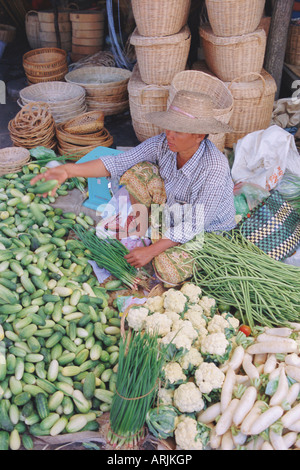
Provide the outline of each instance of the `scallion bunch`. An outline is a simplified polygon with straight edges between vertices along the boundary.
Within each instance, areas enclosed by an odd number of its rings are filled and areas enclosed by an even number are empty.
[[[128,331],[125,335],[121,337],[119,348],[119,357],[116,386],[116,392],[113,399],[110,411],[110,430],[108,434],[108,439],[111,444],[116,447],[124,446],[131,447],[135,446],[144,435],[144,427],[146,420],[147,413],[151,408],[157,392],[158,385],[158,381],[164,361],[164,355],[163,350],[159,348],[158,336],[140,332]]]
[[[94,233],[85,229],[81,226],[77,224],[73,229],[85,246],[90,252],[90,258],[96,262],[98,266],[105,269],[110,272],[113,276],[122,281],[122,283],[130,288],[134,288],[143,280],[147,274],[145,270],[139,271],[133,266],[129,264],[124,256],[130,252],[118,239],[110,237],[100,238]]]

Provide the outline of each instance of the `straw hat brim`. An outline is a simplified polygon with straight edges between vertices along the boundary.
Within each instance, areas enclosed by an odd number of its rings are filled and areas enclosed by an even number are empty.
[[[193,118],[167,110],[166,111],[147,113],[145,116],[146,120],[152,124],[164,129],[179,132],[195,134],[218,134],[232,132],[231,127],[226,124],[219,121],[212,117],[207,117],[202,119],[198,118]]]

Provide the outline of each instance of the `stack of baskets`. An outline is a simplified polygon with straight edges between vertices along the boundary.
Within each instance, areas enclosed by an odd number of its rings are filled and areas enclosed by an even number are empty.
[[[0,150],[0,176],[10,173],[14,173],[20,171],[24,165],[30,161],[30,153],[27,148],[15,147],[8,147]]]
[[[286,49],[285,60],[286,63],[295,66],[300,66],[300,23],[299,18],[291,21],[289,27],[287,43]]]
[[[205,60],[210,71],[218,78],[229,86],[234,99],[233,112],[229,124],[233,130],[232,134],[227,134],[225,143],[226,147],[232,148],[233,144],[240,138],[253,131],[268,127],[271,121],[273,104],[275,99],[276,87],[274,79],[263,70],[266,45],[266,32],[260,25],[266,0],[226,0],[206,0],[206,4],[209,23],[200,27],[199,31],[202,43]],[[241,114],[241,103],[243,99],[243,111]],[[238,83],[239,83],[237,95],[235,93]],[[244,95],[241,91],[241,87],[245,89]],[[266,104],[264,110],[262,103]]]
[[[48,103],[52,115],[56,124],[73,118],[87,111],[84,88],[77,85],[63,82],[54,82],[40,83],[29,86],[21,90],[20,93],[19,104],[21,107],[29,103],[38,102]]]
[[[12,142],[17,147],[22,147],[30,149],[40,146],[44,146],[48,148],[55,149],[56,147],[55,123],[48,105],[44,103],[40,103],[31,103],[23,107],[12,120],[9,121],[8,128]]]
[[[40,47],[58,47],[57,40],[55,29],[55,25],[54,21],[55,15],[53,11],[38,11],[39,33]],[[60,35],[61,44],[61,48],[67,52],[71,51],[72,39],[72,26],[70,20],[70,15],[69,11],[58,11],[58,24]]]
[[[31,10],[26,13],[25,20],[25,27],[26,35],[29,45],[32,49],[36,49],[41,47],[40,36],[38,12],[33,10]]]
[[[102,11],[88,11],[70,12],[70,20],[72,24],[72,60],[75,62],[88,55],[95,54],[103,49],[104,39],[104,15]]]
[[[85,113],[73,119],[63,123],[58,124],[56,127],[56,134],[58,142],[58,151],[60,155],[68,155],[77,156],[79,159],[98,146],[110,147],[113,143],[113,138],[104,126],[104,113],[100,111],[94,111]]]
[[[166,109],[167,89],[175,75],[179,72],[185,70],[190,49],[191,39],[191,33],[187,24],[191,0],[163,0],[159,2],[151,0],[132,0],[132,6],[136,27],[130,39],[131,44],[135,47],[138,69],[133,75],[129,83],[129,94],[130,108],[133,121],[137,128],[137,123],[144,128],[141,133],[138,128],[137,133],[138,139],[142,140],[158,133],[158,128],[149,125],[143,116],[145,111],[152,110],[162,111]],[[147,85],[152,86],[151,93],[148,89],[147,107],[145,105],[145,94]],[[153,99],[153,106],[150,104]],[[159,87],[163,87],[159,92]]]
[[[132,73],[128,70],[115,67],[95,66],[85,66],[68,73],[65,77],[66,83],[79,85],[84,88],[86,92],[86,100],[88,111],[101,110],[105,116],[118,114],[124,112],[129,109],[128,91],[127,86]]]
[[[40,49],[35,49],[28,52],[23,55],[23,66],[29,85],[32,84],[56,81],[63,81],[65,76],[68,71],[67,58],[67,54],[65,50],[56,48],[38,48]]]
[[[181,90],[186,90],[204,93],[210,96],[214,104],[214,117],[223,123],[228,124],[231,119],[233,111],[233,98],[231,93],[227,86],[221,80],[216,77],[201,71],[195,70],[187,70],[179,73],[174,77],[170,86],[168,102],[168,108],[171,103],[176,93]],[[225,146],[226,133],[220,134],[210,134],[209,138],[216,146],[223,153]]]
[[[0,24],[0,41],[2,41],[5,43],[9,43],[13,41],[15,37],[16,33],[16,28],[13,26],[4,24]]]

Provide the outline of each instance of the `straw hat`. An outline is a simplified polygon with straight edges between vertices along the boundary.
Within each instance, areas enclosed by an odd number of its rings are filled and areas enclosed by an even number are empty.
[[[202,93],[192,92],[184,90],[180,90],[175,95],[167,111],[147,113],[145,117],[151,123],[158,126],[163,129],[172,130],[178,132],[197,134],[213,134],[226,133],[233,130],[227,125],[215,119],[213,109],[213,102],[209,96]]]

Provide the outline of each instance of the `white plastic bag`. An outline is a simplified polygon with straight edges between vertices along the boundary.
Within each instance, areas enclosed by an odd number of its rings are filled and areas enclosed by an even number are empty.
[[[269,191],[275,188],[284,175],[285,171],[288,171],[296,176],[300,176],[300,157],[295,142],[294,136],[289,133],[277,125],[273,125],[266,129],[250,133],[238,141],[235,150],[235,156],[232,168],[232,176],[234,183],[243,182],[255,183]]]

